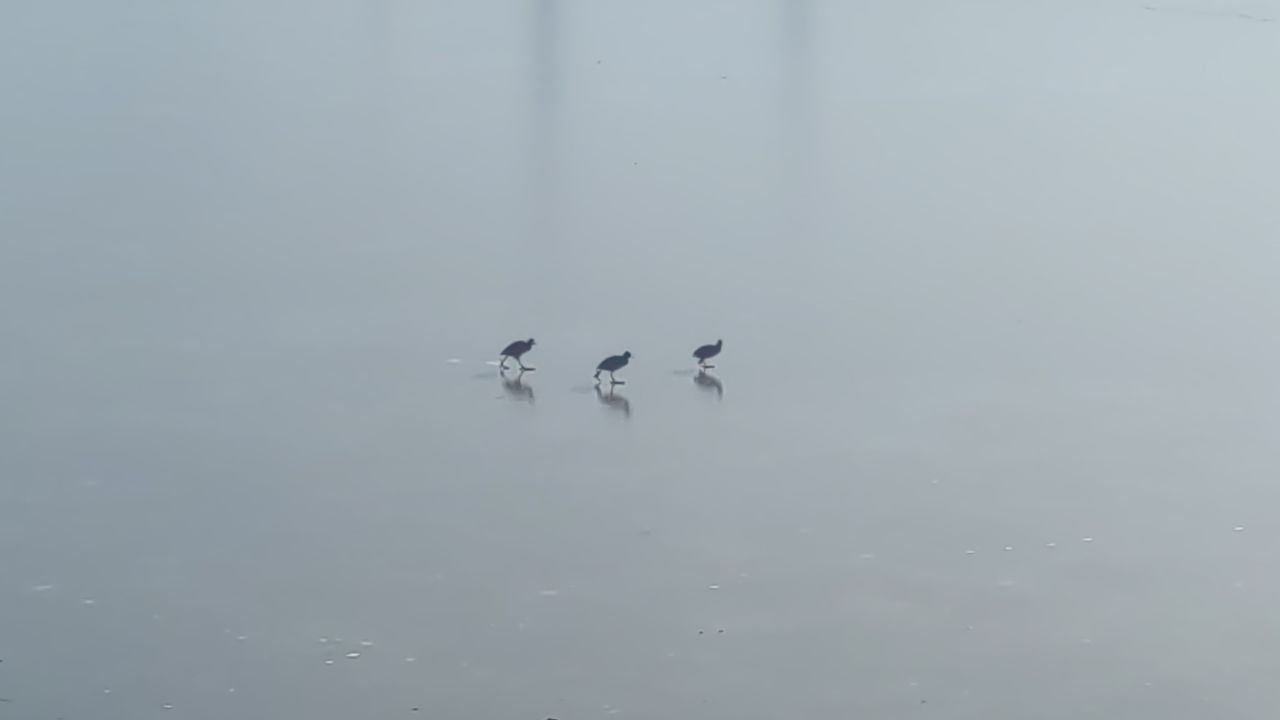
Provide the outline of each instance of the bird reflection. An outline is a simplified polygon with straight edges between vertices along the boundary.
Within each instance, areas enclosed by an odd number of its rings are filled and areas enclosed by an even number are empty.
[[[509,395],[512,400],[527,402],[532,404],[534,401],[534,393],[533,388],[523,382],[524,371],[520,371],[513,378],[508,377],[506,373],[500,371],[500,375],[504,391]]]
[[[696,385],[703,389],[715,392],[718,398],[722,398],[724,393],[723,384],[719,378],[705,371],[701,371],[694,376],[693,381]]]
[[[595,392],[600,402],[613,409],[620,411],[628,419],[631,414],[631,408],[629,400],[624,396],[617,394],[613,386],[606,392],[602,390],[601,385],[595,385]]]

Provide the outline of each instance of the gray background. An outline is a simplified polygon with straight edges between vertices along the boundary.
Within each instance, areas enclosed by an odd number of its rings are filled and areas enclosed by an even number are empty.
[[[1276,414],[1280,4],[1274,0],[887,2],[172,2],[13,2],[0,6],[0,692],[0,718],[678,718],[1271,719],[1279,701]],[[537,337],[523,388],[504,386],[491,363],[510,339]],[[636,353],[614,398],[594,394],[589,373],[602,356]],[[723,336],[717,389],[693,382],[691,349]]]

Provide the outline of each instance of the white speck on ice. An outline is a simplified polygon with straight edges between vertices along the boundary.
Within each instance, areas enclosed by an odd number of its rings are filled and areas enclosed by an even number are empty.
[[[45,584],[43,585],[36,585],[31,589],[35,592],[46,592],[54,589],[55,585]]]
[[[360,645],[364,647],[370,647],[374,646],[374,642],[368,640],[364,640],[360,642]]]
[[[549,589],[547,590],[543,590],[538,593],[540,596],[547,597],[554,597],[559,595],[559,590]]]
[[[1093,542],[1095,538],[1091,537],[1083,537],[1081,540],[1086,543]]]
[[[462,362],[461,359],[455,358],[449,358],[446,363],[453,364],[459,364]]]
[[[357,659],[361,657],[361,653],[355,651],[346,653],[345,657],[349,659]]]
[[[1234,532],[1242,532],[1245,530],[1245,526],[1235,526],[1233,529]]]
[[[708,589],[713,590],[717,590],[721,589],[721,586],[717,584],[713,584],[708,586]]]

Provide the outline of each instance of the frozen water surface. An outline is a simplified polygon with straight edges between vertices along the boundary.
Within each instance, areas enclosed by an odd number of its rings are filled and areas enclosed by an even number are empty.
[[[316,0],[252,3],[0,2],[0,567],[0,715],[27,718],[602,718],[978,718],[996,720],[1274,718],[1280,704],[1275,631],[1278,470],[1280,82],[1280,3],[1274,0],[1142,2],[685,2]],[[613,393],[593,389],[595,364],[627,349],[635,354]],[[498,375],[496,351],[530,336],[532,373]],[[694,372],[693,348],[724,338],[711,376]]]

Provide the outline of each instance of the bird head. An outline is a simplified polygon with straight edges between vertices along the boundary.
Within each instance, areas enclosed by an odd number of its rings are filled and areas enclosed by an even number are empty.
[[[527,342],[527,343],[530,347],[534,346],[535,342],[534,338],[529,338]]]
[[[623,353],[623,357],[629,359],[632,357],[632,353],[630,351],[626,351]]]

